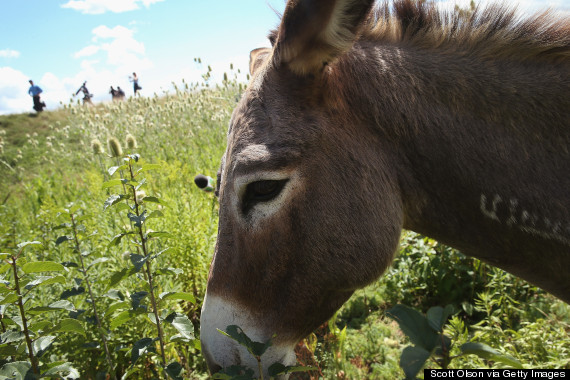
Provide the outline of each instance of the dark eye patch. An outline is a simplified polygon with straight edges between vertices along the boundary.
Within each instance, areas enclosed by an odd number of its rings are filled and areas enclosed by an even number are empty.
[[[246,188],[242,201],[242,210],[245,215],[255,204],[272,200],[280,194],[288,179],[284,179],[282,180],[265,180],[249,183]]]

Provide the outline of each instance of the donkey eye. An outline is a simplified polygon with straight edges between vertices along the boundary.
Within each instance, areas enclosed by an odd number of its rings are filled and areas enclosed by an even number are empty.
[[[281,191],[288,180],[284,179],[285,180],[265,180],[253,182],[247,185],[245,193],[243,200],[243,211],[246,212],[250,208],[256,203],[269,201],[273,199],[278,196]]]

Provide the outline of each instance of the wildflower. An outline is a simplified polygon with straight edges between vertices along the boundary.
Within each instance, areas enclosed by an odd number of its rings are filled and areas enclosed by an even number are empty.
[[[127,134],[126,139],[127,147],[132,150],[137,148],[137,142],[134,136],[130,134]]]
[[[94,154],[97,155],[103,153],[103,148],[101,142],[97,139],[93,139],[91,142],[91,146]]]
[[[123,155],[122,147],[121,146],[118,140],[114,137],[110,137],[108,140],[109,151],[110,151],[112,157],[118,157]]]

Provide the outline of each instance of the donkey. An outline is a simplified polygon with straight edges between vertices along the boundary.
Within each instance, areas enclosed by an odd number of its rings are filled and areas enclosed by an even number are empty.
[[[211,372],[236,364],[257,368],[257,362],[247,351],[217,331],[238,324],[253,340],[264,342],[273,337],[273,345],[262,358],[263,369],[274,362],[294,363],[294,345],[334,314],[353,292],[377,279],[392,261],[403,228],[422,233],[520,277],[570,303],[570,18],[547,12],[524,19],[502,6],[491,6],[467,16],[437,11],[433,5],[407,0],[376,6],[372,0],[289,0],[278,29],[269,36],[273,46],[251,52],[251,80],[230,121],[226,149],[218,175],[219,231],[201,316],[201,346]]]

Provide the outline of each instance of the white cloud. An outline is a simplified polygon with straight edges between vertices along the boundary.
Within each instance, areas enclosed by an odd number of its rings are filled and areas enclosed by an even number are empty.
[[[72,55],[76,58],[92,57],[102,52],[105,56],[104,63],[111,66],[115,72],[131,73],[134,71],[142,71],[153,66],[152,62],[145,56],[145,48],[144,44],[134,38],[135,31],[121,25],[111,28],[105,25],[100,25],[92,30],[93,35],[92,40],[94,44],[85,47]],[[96,62],[89,61],[90,66],[96,64]],[[101,54],[97,56],[101,59]]]
[[[96,54],[99,52],[100,48],[99,46],[91,45],[89,45],[74,54],[74,58],[88,57]]]
[[[32,99],[27,92],[29,88],[28,80],[30,79],[21,72],[10,67],[0,67],[0,114],[4,114],[18,112],[24,112],[28,111],[33,112],[32,107],[33,104]]]
[[[20,56],[20,52],[15,50],[9,49],[2,49],[4,50],[0,50],[0,57],[5,58],[17,58]]]
[[[133,30],[120,25],[113,28],[110,28],[104,25],[100,25],[92,30],[93,36],[92,41],[96,42],[101,39],[107,39],[111,38],[118,39],[132,39],[134,34]]]
[[[151,5],[158,2],[165,1],[163,0],[71,0],[60,6],[63,8],[69,8],[85,14],[102,14],[106,12],[120,13],[140,9],[139,4],[141,4],[147,8]]]

